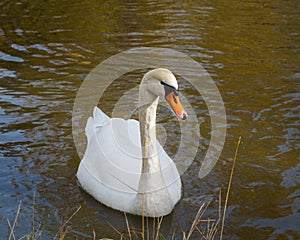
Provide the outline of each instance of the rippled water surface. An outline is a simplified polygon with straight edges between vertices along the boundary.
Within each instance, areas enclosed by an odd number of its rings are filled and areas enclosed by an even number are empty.
[[[204,101],[198,93],[181,79],[181,88],[199,118],[201,134],[200,146],[194,162],[182,177],[184,188],[184,195],[172,214],[164,219],[162,228],[165,236],[171,237],[175,228],[179,240],[182,230],[187,232],[202,201],[213,200],[206,212],[207,217],[216,217],[218,210],[219,187],[223,189],[222,205],[238,137],[242,137],[231,188],[224,231],[225,239],[300,239],[300,184],[299,139],[300,109],[299,82],[300,6],[298,1],[191,1],[182,2],[162,1],[115,1],[111,2],[89,1],[4,1],[0,3],[0,213],[0,237],[6,238],[9,229],[7,221],[13,222],[20,202],[21,211],[15,233],[19,238],[30,231],[33,208],[36,227],[40,222],[44,239],[52,239],[61,225],[81,205],[80,210],[69,223],[69,239],[92,239],[94,230],[98,237],[118,238],[111,225],[121,230],[126,228],[123,214],[106,208],[81,191],[76,181],[75,175],[80,161],[72,137],[72,113],[75,97],[83,80],[96,65],[110,56],[134,47],[164,47],[181,51],[202,64],[212,77],[219,89],[225,104],[228,124],[225,146],[217,164],[211,173],[203,179],[198,178],[199,167],[208,147],[210,136],[210,117]],[[130,73],[115,82],[102,97],[99,106],[108,114],[125,91],[136,86],[145,70]],[[171,156],[177,148],[179,136],[178,123],[169,110],[159,109],[158,120],[168,134],[166,149]],[[131,227],[140,228],[141,218],[129,216]],[[191,239],[200,239],[199,234],[195,233]]]

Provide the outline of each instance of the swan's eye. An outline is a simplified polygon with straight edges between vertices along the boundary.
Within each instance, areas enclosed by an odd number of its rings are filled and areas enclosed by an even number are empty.
[[[177,97],[179,94],[179,90],[172,86],[162,81],[161,82],[161,83],[164,87],[165,91],[165,95],[167,95],[171,92],[173,92]]]

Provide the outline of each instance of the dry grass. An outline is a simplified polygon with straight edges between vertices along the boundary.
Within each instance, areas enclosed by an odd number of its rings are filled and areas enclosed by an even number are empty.
[[[215,239],[221,220],[222,216],[221,211],[221,191],[220,189],[219,198],[219,204],[218,219],[203,219],[203,216],[210,204],[210,202],[202,204],[198,210],[191,226],[188,232],[182,232],[179,237],[174,229],[171,240],[176,239],[189,240],[192,236],[192,234],[198,234],[200,239],[210,240]],[[134,229],[129,226],[128,219],[126,214],[124,214],[126,225],[126,229],[122,230],[118,230],[112,225],[108,223],[111,227],[119,236],[119,240],[134,240],[138,239],[147,240],[163,240],[167,239],[161,234],[161,228],[163,221],[163,217],[157,218],[151,218],[152,222],[152,227],[149,223],[149,219],[145,218],[145,226],[140,230]]]
[[[21,209],[21,203],[19,203],[18,209],[14,220],[12,224],[9,220],[7,220],[9,228],[8,240],[24,240],[22,239],[29,240],[37,240],[41,238],[42,237],[42,233],[41,222],[37,227],[35,224],[36,220],[35,219],[35,193],[34,196],[34,200],[32,213],[31,230],[29,233],[19,238],[17,238],[15,234]],[[53,238],[53,240],[64,240],[68,232],[68,228],[67,225],[73,217],[77,214],[81,207],[78,207],[74,213],[63,223]]]
[[[174,240],[179,238],[183,240],[189,240],[194,233],[199,235],[198,239],[215,240],[219,229],[219,239],[222,240],[224,230],[226,213],[228,202],[235,164],[239,147],[241,141],[241,137],[239,137],[237,144],[227,188],[225,201],[222,213],[221,197],[221,188],[219,194],[219,200],[218,219],[203,219],[204,214],[210,204],[210,202],[202,204],[199,208],[191,226],[188,232],[182,231],[182,237],[177,237],[174,229],[174,231],[171,239]],[[134,229],[130,227],[126,212],[124,216],[126,224],[126,228],[124,231],[116,229],[115,227],[108,223],[111,227],[119,236],[119,240],[133,240],[137,239],[148,240],[163,240],[167,239],[161,234],[161,228],[163,220],[163,217],[152,219],[152,227],[149,226],[149,219],[142,216],[142,230]],[[31,231],[20,238],[16,238],[15,233],[21,208],[21,203],[19,204],[15,218],[12,223],[8,220],[7,220],[9,228],[8,240],[38,240],[42,235],[41,223],[37,227],[35,224],[35,193],[32,213]],[[68,224],[73,217],[78,213],[81,208],[79,206],[75,211],[61,226],[53,238],[53,240],[64,240],[68,233]],[[93,229],[93,240],[99,239],[100,240],[114,240],[112,239],[104,238],[98,239],[95,232]]]

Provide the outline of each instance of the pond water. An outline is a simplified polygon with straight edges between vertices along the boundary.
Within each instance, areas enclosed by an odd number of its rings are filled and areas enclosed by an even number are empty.
[[[31,224],[33,216],[36,229],[41,222],[42,239],[53,239],[61,225],[81,205],[81,209],[68,224],[69,230],[67,239],[93,239],[93,229],[98,237],[119,238],[111,225],[120,230],[126,229],[124,215],[99,204],[80,189],[75,176],[80,161],[72,137],[72,113],[75,97],[83,80],[96,65],[110,56],[134,47],[163,47],[181,51],[201,63],[214,80],[224,100],[228,122],[225,146],[218,162],[209,175],[202,179],[198,178],[199,167],[207,149],[210,137],[210,119],[206,105],[200,95],[187,84],[179,86],[201,121],[201,139],[198,152],[193,163],[182,177],[184,195],[172,214],[164,219],[162,226],[164,236],[171,238],[174,231],[180,240],[182,231],[188,231],[202,202],[213,199],[204,216],[212,219],[218,214],[219,198],[219,189],[222,188],[222,205],[224,205],[225,194],[238,138],[242,137],[232,182],[224,230],[225,239],[300,239],[300,172],[299,151],[300,97],[299,93],[300,65],[299,51],[300,41],[300,6],[298,1],[188,1],[184,2],[160,1],[59,1],[55,0],[43,1],[5,0],[0,3],[0,203],[0,235],[2,240],[8,236],[8,220],[13,223],[20,201],[21,210],[15,232],[16,237],[20,237],[31,231]],[[136,86],[144,71],[135,71],[116,81],[102,97],[99,105],[108,115],[124,91]],[[166,145],[166,149],[170,156],[178,144],[177,119],[167,110],[159,110],[158,121],[175,141]],[[130,226],[140,228],[141,218],[129,216]],[[196,231],[190,239],[201,239]]]

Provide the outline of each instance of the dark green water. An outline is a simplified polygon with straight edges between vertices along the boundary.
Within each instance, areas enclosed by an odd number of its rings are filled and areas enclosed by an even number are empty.
[[[163,224],[165,235],[171,237],[175,228],[179,239],[182,230],[187,232],[203,199],[214,198],[206,213],[206,217],[215,217],[218,211],[218,188],[223,188],[223,201],[238,137],[242,138],[231,189],[224,233],[226,239],[300,239],[300,172],[299,151],[300,97],[299,93],[300,67],[299,49],[300,41],[300,6],[298,1],[189,1],[175,3],[171,1],[116,1],[112,2],[88,1],[4,1],[0,2],[0,208],[0,237],[5,240],[9,228],[7,221],[13,222],[20,200],[23,204],[15,236],[21,237],[31,230],[32,206],[35,205],[35,221],[42,224],[43,239],[52,239],[61,224],[81,205],[80,210],[69,223],[69,239],[85,239],[92,238],[94,229],[98,238],[104,237],[117,238],[116,234],[107,222],[120,229],[126,227],[123,214],[109,209],[96,202],[79,189],[75,176],[80,159],[77,154],[72,137],[72,110],[77,91],[87,75],[98,63],[115,54],[134,47],[168,47],[183,52],[202,64],[215,81],[224,100],[228,122],[226,143],[219,161],[211,173],[204,179],[197,178],[200,162],[204,158],[210,137],[210,120],[206,106],[199,94],[186,86],[181,87],[199,118],[203,119],[201,126],[201,145],[193,164],[183,176],[184,196],[171,215],[166,218]],[[106,112],[111,111],[111,107],[122,95],[124,83],[120,82],[108,90],[99,103]],[[176,120],[163,113],[159,119],[174,140],[178,133],[172,124],[165,124]],[[126,77],[136,83],[141,76],[140,72],[134,72]],[[139,228],[140,218],[130,217],[131,226]],[[200,239],[199,234],[193,234],[192,239]],[[169,152],[177,146],[168,145]]]

